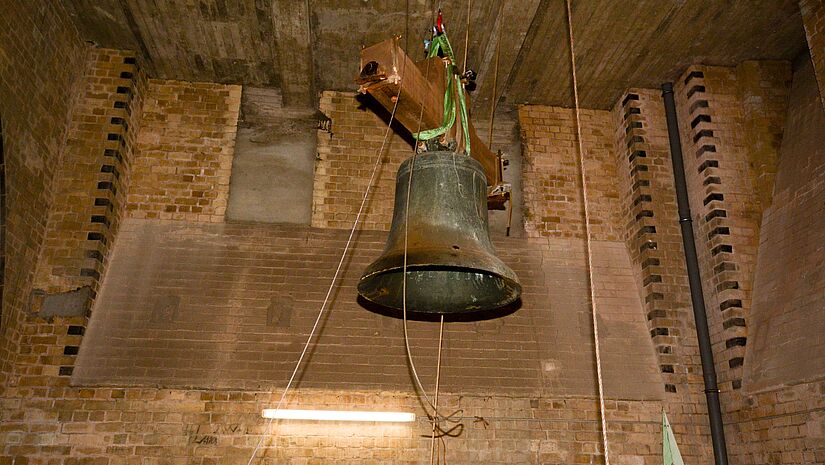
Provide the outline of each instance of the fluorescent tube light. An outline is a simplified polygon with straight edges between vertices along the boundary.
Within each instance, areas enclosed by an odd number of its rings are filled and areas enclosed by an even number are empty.
[[[411,422],[415,421],[415,414],[404,412],[385,412],[361,411],[308,410],[283,409],[265,409],[262,413],[262,417],[273,419],[304,420],[339,421],[384,422]]]

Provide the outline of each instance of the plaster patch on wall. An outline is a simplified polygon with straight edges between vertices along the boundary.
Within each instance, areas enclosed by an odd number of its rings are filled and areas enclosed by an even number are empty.
[[[67,317],[86,316],[89,308],[91,296],[91,289],[88,285],[72,291],[50,294],[40,290],[36,290],[32,292],[30,300],[30,306],[31,312],[44,319],[50,320],[54,317]]]
[[[278,328],[289,328],[294,305],[294,298],[290,295],[284,296],[275,296],[271,298],[269,306],[267,310],[267,326]]]

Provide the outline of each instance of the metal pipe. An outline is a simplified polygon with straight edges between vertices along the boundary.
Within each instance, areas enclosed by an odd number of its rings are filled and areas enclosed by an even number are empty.
[[[721,412],[714,360],[710,339],[703,293],[694,236],[679,133],[672,83],[663,83],[662,88],[662,96],[664,101],[677,200],[679,220],[683,241],[691,298],[695,321],[701,361],[714,456],[716,465],[728,465],[723,421]]]

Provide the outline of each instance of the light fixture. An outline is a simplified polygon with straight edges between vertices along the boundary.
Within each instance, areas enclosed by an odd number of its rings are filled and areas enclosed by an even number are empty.
[[[262,413],[262,417],[272,419],[303,420],[340,421],[383,422],[411,422],[415,421],[415,414],[404,412],[351,411],[319,410],[277,409],[264,409]]]

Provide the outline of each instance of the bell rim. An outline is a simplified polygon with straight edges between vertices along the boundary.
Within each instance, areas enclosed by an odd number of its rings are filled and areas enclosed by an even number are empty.
[[[429,311],[425,310],[419,310],[412,308],[408,305],[408,311],[412,313],[422,314],[465,315],[470,315],[476,313],[487,313],[504,308],[518,301],[521,297],[522,291],[522,287],[519,281],[493,272],[464,267],[449,267],[454,270],[463,269],[485,274],[491,277],[503,280],[512,291],[507,294],[507,298],[498,301],[494,307],[448,312]],[[399,310],[403,310],[403,306],[396,306],[368,297],[363,287],[366,282],[380,274],[401,272],[401,267],[392,269],[377,271],[369,275],[362,276],[357,285],[358,295],[371,303],[388,309]],[[442,268],[441,266],[423,265],[413,265],[407,267],[408,273],[412,270],[420,270],[423,268]]]
[[[447,268],[493,274],[520,284],[516,272],[496,256],[489,254],[484,251],[469,251],[465,250],[459,255],[445,254],[441,248],[420,248],[407,253],[406,269],[437,268]],[[382,273],[400,271],[404,268],[404,254],[396,252],[388,255],[383,255],[371,263],[363,272],[359,282],[369,277]]]
[[[458,272],[462,271],[490,275],[505,279],[519,286],[521,286],[516,274],[508,266],[506,271],[510,271],[510,275],[501,272],[497,270],[493,271],[475,267],[457,264],[441,263],[428,263],[424,264],[418,263],[416,264],[407,264],[406,270],[426,270],[447,269],[454,270]],[[386,273],[403,272],[404,265],[394,265],[387,267],[383,267],[379,269],[366,271],[362,275],[359,279],[359,284],[365,280],[380,274]]]

